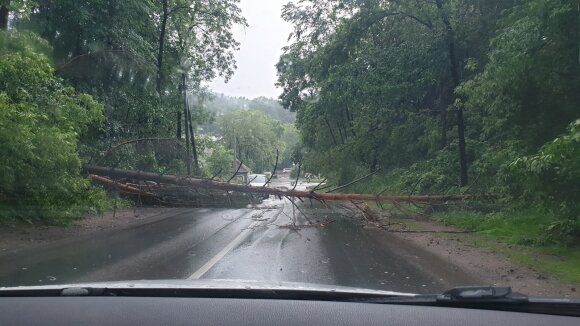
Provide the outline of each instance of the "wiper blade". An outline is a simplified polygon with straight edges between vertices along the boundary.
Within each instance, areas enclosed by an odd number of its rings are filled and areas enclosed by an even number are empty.
[[[411,297],[397,297],[377,299],[378,298],[369,298],[362,302],[372,303],[411,305],[441,307],[446,307],[519,312],[558,315],[573,316],[580,317],[580,300],[570,299],[553,299],[531,298],[524,294],[513,292],[510,287],[494,287],[484,286],[482,287],[461,287],[452,289],[438,295],[419,295]]]
[[[492,303],[504,303],[517,304],[530,302],[527,295],[515,292],[512,291],[511,287],[459,287],[447,291],[442,294],[437,296],[436,299],[439,302],[458,302],[465,303],[472,302],[483,303],[487,302]]]

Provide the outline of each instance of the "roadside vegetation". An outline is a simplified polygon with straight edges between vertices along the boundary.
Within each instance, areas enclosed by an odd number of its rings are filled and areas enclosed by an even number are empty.
[[[0,112],[0,220],[22,220],[34,223],[51,223],[66,224],[88,212],[103,212],[125,202],[114,199],[119,195],[93,186],[82,170],[84,164],[101,164],[113,167],[143,170],[184,175],[188,173],[202,175],[224,167],[222,160],[230,160],[229,152],[221,145],[206,141],[203,148],[197,142],[196,128],[211,119],[211,114],[203,109],[203,102],[212,97],[202,85],[218,76],[230,78],[235,66],[233,52],[240,46],[230,31],[234,25],[247,25],[235,0],[205,1],[182,0],[144,1],[34,1],[8,0],[0,2]],[[123,142],[130,142],[111,154],[110,149]],[[185,157],[186,147],[191,155],[199,149],[199,155]]]
[[[127,205],[118,192],[95,187],[83,171],[85,164],[184,176],[189,175],[225,180],[231,177],[235,158],[241,160],[256,173],[270,172],[278,159],[278,168],[292,166],[292,152],[300,140],[294,124],[295,114],[283,109],[277,100],[260,97],[256,99],[234,98],[210,92],[204,85],[218,76],[229,80],[235,69],[234,51],[240,48],[232,33],[232,27],[247,25],[236,0],[88,1],[63,1],[9,0],[0,2],[0,114],[0,221],[25,221],[31,223],[67,224],[88,212],[101,212]]]
[[[558,276],[562,280],[575,283],[580,282],[580,251],[579,240],[574,234],[574,230],[580,226],[577,221],[564,221],[550,213],[543,213],[530,209],[520,211],[502,212],[486,214],[460,211],[434,214],[434,219],[447,225],[451,225],[465,230],[474,231],[477,235],[464,240],[476,245],[504,254],[515,261],[531,266],[538,271]],[[572,230],[562,232],[562,228],[571,228]]]
[[[90,182],[79,175],[82,161],[77,151],[79,141],[102,125],[104,118],[102,108],[91,96],[77,92],[59,77],[55,75],[49,59],[50,45],[33,33],[11,34],[0,32],[0,57],[0,81],[0,157],[0,217],[17,217],[31,222],[41,219],[52,222],[61,223],[86,211],[97,211],[109,208],[110,202],[105,193],[91,187]]]
[[[290,43],[278,64],[279,84],[284,90],[281,99],[284,106],[297,114],[297,127],[302,137],[302,146],[297,155],[305,170],[326,176],[331,184],[341,185],[378,170],[375,175],[342,191],[407,195],[468,193],[495,196],[484,210],[475,203],[461,209],[449,209],[435,215],[438,220],[469,230],[474,230],[495,240],[561,256],[561,260],[536,264],[569,276],[577,272],[580,243],[580,72],[580,13],[577,0],[408,1],[338,1],[322,0],[287,4],[282,16],[295,27]]]

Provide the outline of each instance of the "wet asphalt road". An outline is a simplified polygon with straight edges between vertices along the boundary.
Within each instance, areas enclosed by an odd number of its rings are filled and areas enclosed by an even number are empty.
[[[268,199],[256,208],[230,209],[194,209],[154,222],[129,229],[110,232],[103,236],[0,257],[0,286],[39,285],[105,281],[173,279],[240,279],[266,281],[286,281],[348,286],[416,293],[438,293],[453,286],[473,284],[477,281],[416,247],[383,230],[366,227],[347,210],[337,208],[329,209],[315,204],[301,203],[299,212],[288,200]]]

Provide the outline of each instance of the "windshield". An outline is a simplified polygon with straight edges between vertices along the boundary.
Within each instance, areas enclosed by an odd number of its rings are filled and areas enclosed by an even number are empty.
[[[514,291],[542,297],[579,297],[580,269],[580,11],[576,0],[365,0],[150,0],[68,1],[4,0],[0,2],[0,287],[142,280],[233,280],[304,283],[425,294],[440,293],[453,287],[488,284],[513,287]]]

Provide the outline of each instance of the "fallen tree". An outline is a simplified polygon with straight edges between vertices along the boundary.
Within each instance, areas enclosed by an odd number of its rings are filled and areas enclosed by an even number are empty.
[[[235,192],[268,195],[276,196],[280,198],[285,197],[289,198],[310,199],[323,202],[330,201],[363,201],[392,202],[401,203],[405,202],[422,203],[435,203],[471,200],[483,197],[480,196],[468,195],[442,195],[432,196],[428,195],[420,196],[396,196],[365,194],[347,194],[325,193],[311,191],[289,190],[265,187],[258,187],[214,181],[210,179],[177,176],[160,174],[141,171],[124,170],[105,167],[93,166],[85,166],[85,171],[90,174],[94,181],[99,182],[99,181],[98,177],[107,177],[115,179],[129,179],[155,182],[161,184],[165,184],[176,185],[201,189],[221,190],[228,193]],[[100,182],[105,185],[117,186],[116,182],[110,183]]]

